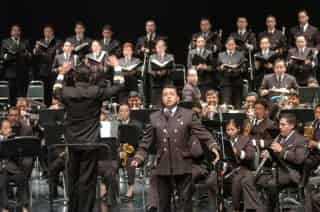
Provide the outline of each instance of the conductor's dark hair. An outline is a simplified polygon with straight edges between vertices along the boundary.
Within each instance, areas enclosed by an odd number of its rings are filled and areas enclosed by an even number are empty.
[[[269,106],[268,102],[264,99],[258,99],[255,103],[255,105],[262,105],[264,108],[265,109],[267,110]]]
[[[280,120],[283,119],[285,119],[287,123],[294,126],[295,128],[297,123],[296,116],[293,114],[289,113],[285,113],[280,116]]]
[[[90,70],[87,66],[83,65],[79,67],[78,67],[74,73],[74,77],[76,82],[89,82],[90,78]]]

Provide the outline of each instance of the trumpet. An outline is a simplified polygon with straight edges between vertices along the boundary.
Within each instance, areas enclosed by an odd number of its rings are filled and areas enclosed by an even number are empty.
[[[243,135],[248,136],[250,135],[252,130],[253,126],[251,122],[252,121],[249,121],[245,123],[244,126],[243,131]]]

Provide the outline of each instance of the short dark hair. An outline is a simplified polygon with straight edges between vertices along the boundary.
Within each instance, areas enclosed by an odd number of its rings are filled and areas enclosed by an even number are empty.
[[[320,103],[316,105],[314,110],[318,109],[319,107],[320,109]]]
[[[255,103],[255,105],[261,105],[267,110],[269,106],[267,101],[264,99],[258,99]]]
[[[286,63],[285,59],[281,58],[277,58],[274,62],[274,66],[275,65],[279,63],[284,63],[286,67]]]
[[[297,14],[304,13],[308,16],[309,16],[308,13],[309,12],[305,9],[301,9],[297,12],[299,13]]]
[[[165,86],[164,84],[162,91],[165,89],[173,89],[178,93],[177,87],[172,84],[166,84]]]
[[[54,33],[55,31],[55,30],[53,26],[54,25],[49,24],[45,24],[43,27],[43,29],[48,28],[50,28]]]
[[[86,28],[84,22],[80,21],[76,21],[75,24],[75,26],[79,25],[83,27],[84,28]]]
[[[294,114],[290,113],[283,113],[282,115],[281,113],[280,119],[284,119],[288,122],[286,123],[293,125],[295,127],[296,127],[297,121],[296,116]]]
[[[107,24],[103,26],[102,30],[105,31],[105,30],[108,31],[112,31],[112,25],[108,24]]]
[[[81,67],[78,67],[74,73],[74,77],[76,82],[89,82],[90,78],[90,70],[87,66],[83,65],[79,66]]]

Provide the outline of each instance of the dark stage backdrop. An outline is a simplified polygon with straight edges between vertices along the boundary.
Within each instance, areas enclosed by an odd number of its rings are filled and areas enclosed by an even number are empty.
[[[238,0],[197,0],[193,1],[187,0],[183,1],[163,0],[154,1],[138,0],[68,0],[61,1],[57,0],[32,1],[30,0],[2,0],[0,4],[2,9],[0,16],[0,38],[7,37],[9,26],[13,23],[18,23],[22,25],[25,37],[33,41],[41,36],[41,29],[44,24],[49,23],[54,25],[56,29],[58,37],[65,38],[73,33],[73,25],[76,20],[81,20],[85,22],[87,26],[87,34],[92,37],[97,37],[100,33],[100,29],[105,23],[112,24],[115,32],[115,36],[121,41],[136,41],[136,38],[144,32],[144,24],[145,20],[152,18],[156,20],[160,34],[167,35],[170,49],[176,56],[178,63],[184,63],[186,59],[187,45],[192,33],[198,31],[199,19],[204,16],[212,18],[214,28],[222,28],[225,36],[235,29],[235,21],[237,16],[242,15],[247,16],[251,28],[256,32],[263,30],[265,18],[266,14],[272,14],[278,17],[278,27],[286,26],[288,28],[296,23],[296,13],[298,9],[305,8],[309,11],[311,18],[311,23],[319,27],[320,25],[320,0],[258,0],[254,1]]]

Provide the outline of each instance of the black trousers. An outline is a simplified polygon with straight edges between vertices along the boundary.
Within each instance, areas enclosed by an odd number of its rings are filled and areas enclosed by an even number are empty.
[[[114,206],[117,204],[117,200],[119,196],[119,182],[118,177],[119,161],[117,160],[110,160],[112,161],[106,160],[102,160],[98,162],[98,175],[102,177],[102,182],[107,188],[107,196],[102,197],[102,201],[109,206]]]
[[[52,97],[53,87],[55,80],[55,76],[51,75],[47,75],[49,76],[40,76],[40,80],[43,82],[44,90],[44,103],[48,106],[50,106],[52,102]]]
[[[15,173],[15,174],[5,171],[0,173],[0,208],[3,208],[8,209],[9,204],[8,203],[8,185],[10,182],[14,182],[17,186],[18,190],[17,191],[17,195],[18,201],[22,206],[27,207],[28,207],[28,194],[27,190],[28,184],[27,179],[24,174],[20,173]]]
[[[276,184],[276,180],[275,176],[271,173],[262,174],[256,179],[253,174],[249,174],[241,180],[241,185],[243,189],[244,207],[247,210],[256,210],[257,212],[264,211],[264,206],[267,206],[267,211],[276,211],[276,205],[277,199],[279,194],[278,194],[277,190],[282,188],[286,186],[294,184],[290,177],[288,173],[280,169],[279,172],[278,185]],[[258,194],[257,187],[266,189],[268,196],[267,204],[263,204],[263,203]]]
[[[68,167],[68,186],[69,206],[69,212],[91,212],[94,207],[96,191],[97,166],[97,160],[96,151],[92,150],[77,149],[77,150],[74,149],[70,151],[70,159]]]
[[[223,86],[221,91],[222,95],[222,97],[223,103],[231,105],[233,105],[237,108],[239,108],[241,107],[242,91],[242,86]]]
[[[177,175],[173,176],[173,180],[179,197],[179,201],[175,201],[176,211],[183,212],[192,212],[192,175],[190,174],[186,174],[182,175]],[[174,187],[171,176],[157,176],[158,185],[159,205],[158,212],[171,212],[171,199],[176,197],[173,196],[174,192]]]
[[[28,88],[28,79],[22,78],[16,78],[14,79],[10,79],[8,80],[9,94],[9,103],[11,106],[15,106],[17,101],[17,97],[26,97]]]

